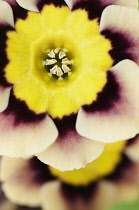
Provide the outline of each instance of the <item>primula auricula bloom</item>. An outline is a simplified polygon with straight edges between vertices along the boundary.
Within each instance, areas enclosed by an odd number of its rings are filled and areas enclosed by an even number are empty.
[[[55,210],[53,209],[62,210],[103,210],[116,202],[127,201],[132,201],[138,197],[139,193],[139,187],[138,183],[139,179],[139,160],[137,157],[139,150],[135,151],[134,147],[139,145],[139,135],[137,135],[135,139],[131,139],[126,145],[125,141],[107,144],[102,154],[95,160],[91,163],[87,164],[85,168],[69,171],[61,171],[43,163],[36,158],[38,157],[32,157],[28,159],[3,157],[1,162],[0,175],[2,183],[2,189],[9,200],[19,205],[23,205],[36,208],[39,207],[44,210]],[[8,209],[1,209],[4,210],[10,210]],[[25,208],[24,210],[30,210]]]
[[[0,31],[1,37],[0,41],[1,51],[0,91],[1,97],[0,131],[1,139],[0,154],[15,157],[21,157],[25,156],[36,155],[41,161],[61,170],[67,170],[78,169],[99,157],[103,150],[106,143],[112,143],[134,137],[138,133],[139,127],[139,56],[138,58],[139,32],[136,26],[139,24],[138,1],[136,0],[129,1],[121,0],[112,1],[96,0],[65,1],[61,0],[34,0],[30,1],[24,0],[8,0],[4,1],[0,1]]]

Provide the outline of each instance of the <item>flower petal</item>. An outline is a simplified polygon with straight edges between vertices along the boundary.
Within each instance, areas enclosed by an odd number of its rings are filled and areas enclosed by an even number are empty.
[[[61,189],[61,183],[58,181],[52,181],[54,182],[49,182],[49,183],[44,185],[41,190],[41,197],[42,201],[41,199],[42,206],[44,210],[47,209],[56,210],[54,209],[59,210],[69,210],[69,208],[66,201],[62,196]]]
[[[72,9],[74,0],[64,0],[70,9]]]
[[[64,185],[57,181],[55,181],[44,185],[41,190],[42,205],[44,209],[71,210],[69,209],[84,210],[88,209],[91,210],[93,209],[98,210],[103,210],[110,206],[112,204],[117,201],[118,197],[118,194],[116,186],[113,183],[101,181],[98,186],[93,189],[94,186],[76,187],[69,185],[69,186]],[[56,204],[58,203],[59,205]]]
[[[18,5],[16,1],[17,0],[3,0],[6,1],[9,5],[10,3],[11,8],[12,6],[14,17],[14,19],[17,20],[18,18],[25,19],[27,15],[27,10],[26,10]]]
[[[112,205],[118,203],[116,202],[131,201],[136,200],[139,192],[137,182],[133,184],[125,183],[127,184],[118,185],[115,183],[107,181],[100,181],[96,188],[92,188],[95,186],[78,187],[70,186],[65,186],[58,181],[54,181],[44,185],[41,190],[42,207],[45,209],[70,210],[70,209],[83,210],[89,209],[90,210],[94,209],[97,210],[103,210],[108,208]]]
[[[113,0],[108,0],[105,2],[112,2],[109,4],[114,4],[118,5],[125,6],[137,9],[138,11],[138,0],[126,1],[128,0],[118,0],[114,1],[117,3],[113,3]],[[103,0],[104,2],[106,1],[104,0]]]
[[[2,113],[0,115],[0,132],[1,140],[0,155],[6,155],[14,157],[20,157],[30,155],[32,155],[36,153],[41,152],[49,146],[56,140],[58,133],[56,128],[53,122],[49,116],[45,116],[45,114],[35,115],[32,111],[28,110],[26,105],[22,102],[15,99],[11,93],[11,95],[8,108]]]
[[[2,186],[2,188],[8,199],[15,203],[23,205],[27,204],[30,206],[35,206],[40,204],[40,186],[38,186],[33,183],[32,182],[32,176],[31,172],[27,167],[26,161],[21,159],[14,159],[5,157],[2,161],[1,176],[1,178],[4,183]]]
[[[56,6],[59,6],[66,5],[64,0],[60,0],[56,1],[57,0],[29,0],[31,1],[25,0],[16,0],[20,6],[28,10],[38,12],[39,10],[41,11],[43,7],[43,6],[53,4]]]
[[[78,114],[76,127],[79,134],[86,137],[97,141],[106,142],[115,142],[120,140],[132,138],[138,133],[139,129],[139,86],[139,67],[133,62],[129,60],[125,60],[116,65],[112,69],[107,72],[107,82],[102,92],[98,94],[97,100],[90,105],[85,105],[80,109]]]
[[[38,12],[38,10],[37,5],[36,7],[37,1],[35,0],[28,0],[30,1],[26,0],[16,0],[19,5],[24,8],[30,11],[33,11]]]
[[[1,13],[0,18],[0,24],[7,24],[14,27],[14,22],[13,13],[12,9],[8,3],[3,1],[0,1],[0,15]]]
[[[4,88],[0,87],[0,112],[2,112],[7,108],[9,100],[11,88]]]
[[[131,1],[123,0],[114,0],[116,1],[110,0],[94,0],[96,1],[90,0],[66,0],[66,1],[70,8],[72,8],[72,10],[79,9],[84,9],[88,12],[89,18],[89,19],[93,19],[97,17],[100,17],[101,15],[101,14],[105,8],[106,7],[110,5],[120,5],[124,6],[131,7],[138,9],[138,1],[136,0]]]
[[[139,25],[139,14],[137,10],[130,8],[123,7],[119,6],[114,6],[114,5],[106,8],[102,14],[101,20],[100,23],[100,32],[108,38],[112,39],[112,46],[114,42],[115,42],[117,46],[113,46],[114,50],[113,55],[115,53],[114,57],[116,57],[118,62],[119,61],[123,59],[130,59],[138,63],[139,65],[139,53],[138,55],[139,44],[138,39],[139,41],[139,29],[135,26]],[[118,50],[122,50],[122,53],[120,51],[120,56]],[[112,54],[112,52],[109,53]],[[123,52],[124,55],[122,55]]]
[[[84,189],[79,187],[79,189],[75,187],[71,186],[67,187],[68,189],[64,189],[67,190],[63,192],[63,186],[57,181],[53,182],[51,182],[43,186],[41,190],[42,205],[44,209],[48,209],[67,210],[71,209],[82,210],[87,210],[85,209],[93,210],[91,209],[99,210],[103,210],[108,208],[112,205],[118,203],[116,202],[130,201],[134,201],[138,196],[139,191],[138,188],[137,182],[132,184],[126,183],[127,184],[118,185],[115,183],[107,181],[100,181],[96,189],[97,190],[95,190],[90,187],[85,187]],[[72,189],[72,191],[69,191],[69,189]],[[57,203],[59,204],[57,207]]]
[[[104,148],[104,144],[102,143],[96,142],[86,138],[82,137],[76,132],[75,127],[76,117],[77,116],[73,115],[69,117],[65,117],[61,120],[57,120],[55,119],[54,121],[59,131],[59,136],[55,143],[54,143],[44,151],[36,156],[45,163],[50,165],[62,171],[67,170],[79,169],[79,168],[83,167],[88,163],[92,161],[98,157],[102,153]]]
[[[12,158],[4,157],[3,159],[2,157],[1,172],[1,181],[3,182],[2,187],[6,195],[11,201],[21,205],[36,206],[40,205],[41,201],[40,195],[40,191],[43,184],[54,179],[54,178],[50,176],[48,169],[47,171],[47,166],[42,163],[36,158],[26,159],[16,158]]]
[[[125,152],[126,154],[132,161],[139,162],[139,135],[137,135],[132,141],[134,142],[132,142],[128,145],[127,146],[125,149]]]
[[[118,194],[116,185],[111,182],[104,181],[100,181],[98,185],[98,188],[96,193],[92,199],[92,207],[96,210],[101,210],[99,209],[103,210],[106,209],[118,201]]]
[[[7,199],[5,197],[1,197],[0,202],[0,209],[3,210],[17,210],[17,206],[13,203],[12,203]]]
[[[118,189],[119,201],[124,202],[133,202],[138,199],[139,191],[138,183],[137,181],[134,183],[129,184],[127,183],[116,187],[118,187]]]
[[[87,186],[81,187],[83,186],[77,186],[69,185],[62,183],[61,183],[58,181],[54,181],[44,185],[41,190],[42,206],[44,209],[48,209],[55,210],[55,209],[60,210],[76,210],[89,210],[96,209],[91,207],[93,206],[91,205],[93,198],[97,191],[97,185],[95,184],[91,184]],[[59,204],[57,207],[57,203]]]
[[[139,179],[139,163],[136,163],[132,161],[125,155],[123,155],[122,158],[121,162],[118,164],[116,169],[113,173],[108,176],[104,178],[104,182],[105,181],[109,183],[113,183],[116,187],[118,192],[118,200],[121,201],[132,201],[138,197],[139,193],[139,187],[138,183]]]
[[[79,135],[77,136],[71,137],[75,134],[70,134],[72,135],[63,140],[58,139],[56,142],[43,152],[37,155],[38,158],[45,163],[49,164],[54,167],[62,171],[69,170],[78,169],[85,166],[88,163],[92,161],[98,157],[103,151],[104,145],[94,141],[92,141],[86,138],[80,137]],[[62,143],[62,140],[67,142]]]

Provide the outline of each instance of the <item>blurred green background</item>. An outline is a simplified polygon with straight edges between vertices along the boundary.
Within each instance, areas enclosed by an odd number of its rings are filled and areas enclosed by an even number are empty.
[[[139,198],[138,200],[133,203],[134,202],[130,203],[122,203],[115,205],[108,209],[109,210],[139,210]]]

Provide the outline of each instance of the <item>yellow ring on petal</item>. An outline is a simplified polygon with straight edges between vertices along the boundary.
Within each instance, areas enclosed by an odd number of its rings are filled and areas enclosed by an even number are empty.
[[[126,143],[126,141],[121,141],[119,142],[106,144],[105,148],[103,152],[97,159],[90,163],[85,166],[85,168],[82,168],[78,170],[66,171],[60,171],[50,166],[49,167],[50,170],[52,174],[56,176],[63,181],[69,184],[76,185],[87,185],[91,182],[95,181],[100,178],[109,174],[112,173],[115,168],[120,161],[121,159],[121,153]]]
[[[54,118],[57,117],[61,118],[65,115],[68,115],[72,113],[76,113],[80,107],[85,104],[89,104],[96,99],[97,93],[101,91],[106,83],[106,76],[105,72],[112,66],[113,61],[109,54],[109,52],[112,48],[110,41],[103,36],[99,34],[99,24],[97,19],[89,21],[86,11],[82,10],[79,10],[72,12],[65,6],[59,8],[52,5],[44,7],[42,13],[28,12],[28,17],[24,20],[17,20],[15,27],[16,31],[7,33],[8,38],[6,51],[9,62],[5,69],[5,75],[7,80],[14,85],[14,93],[17,98],[26,102],[30,110],[34,111],[37,114],[44,112],[46,112]],[[68,77],[60,79],[55,78],[48,73],[44,64],[48,50],[56,49],[59,48],[63,50],[67,49],[67,54],[73,62],[71,66],[71,71]]]

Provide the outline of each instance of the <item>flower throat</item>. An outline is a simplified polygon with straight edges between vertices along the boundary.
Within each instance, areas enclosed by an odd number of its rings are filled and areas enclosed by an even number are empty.
[[[67,76],[71,74],[71,65],[73,61],[68,59],[66,54],[67,50],[63,49],[63,50],[59,48],[54,48],[56,49],[48,50],[47,57],[47,58],[45,62],[46,63],[44,63],[47,69],[49,76],[55,76],[59,79],[63,79],[61,78]]]

